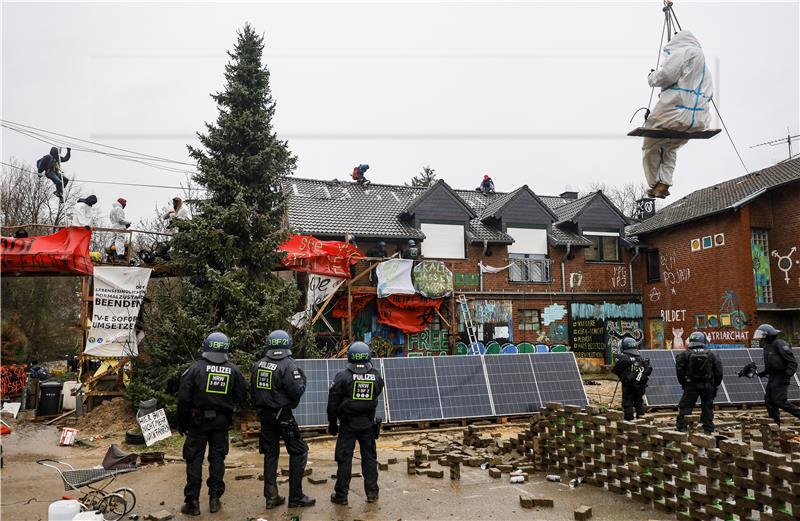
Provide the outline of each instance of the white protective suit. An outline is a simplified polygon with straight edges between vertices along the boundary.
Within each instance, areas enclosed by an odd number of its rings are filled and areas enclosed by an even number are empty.
[[[77,226],[84,227],[93,225],[94,215],[94,211],[93,207],[83,202],[79,202],[74,206],[71,226]]]
[[[661,67],[649,75],[648,82],[651,87],[661,87],[659,99],[645,124],[645,128],[663,128],[689,132],[706,130],[711,122],[710,103],[713,93],[713,83],[711,74],[706,65],[704,54],[699,43],[690,31],[680,31],[664,47]],[[678,149],[685,144],[688,140],[677,139],[649,138],[645,137],[643,143],[643,164],[646,180],[651,188],[660,183],[671,187]]]
[[[177,210],[171,209],[165,214],[163,218],[168,221],[168,228],[171,228],[175,220],[186,219],[191,219],[188,208],[185,204],[181,204]]]
[[[125,229],[130,226],[131,223],[125,219],[124,209],[119,202],[115,201],[112,206],[109,216],[110,223],[112,228]],[[117,256],[122,256],[125,249],[125,241],[129,234],[119,233],[114,233],[113,243],[116,248],[116,252]]]

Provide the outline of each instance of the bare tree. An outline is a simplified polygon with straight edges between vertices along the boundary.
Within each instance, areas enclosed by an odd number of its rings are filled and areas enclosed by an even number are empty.
[[[3,165],[2,174],[0,181],[0,213],[4,226],[18,226],[26,224],[41,224],[64,225],[69,223],[74,205],[77,200],[81,195],[80,190],[76,188],[74,183],[68,183],[64,191],[64,203],[62,204],[52,194],[53,187],[51,181],[43,176],[39,176],[32,166],[11,157],[8,163],[12,166]],[[29,234],[42,234],[51,232],[43,228],[30,230]]]
[[[626,217],[636,218],[636,200],[646,197],[647,187],[644,182],[630,182],[619,185],[610,185],[604,182],[598,181],[594,181],[590,184],[588,192],[582,192],[581,196],[586,195],[591,192],[602,191]]]

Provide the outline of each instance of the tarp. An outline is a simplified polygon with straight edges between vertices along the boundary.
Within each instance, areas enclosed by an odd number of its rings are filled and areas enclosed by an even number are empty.
[[[282,259],[282,265],[292,270],[351,279],[350,265],[355,264],[364,256],[362,252],[352,244],[338,241],[322,241],[310,236],[298,235],[292,235],[286,243],[281,244],[279,249],[287,254]]]
[[[345,279],[343,278],[311,274],[308,281],[305,310],[297,313],[291,317],[290,322],[295,327],[303,327],[308,319],[313,317],[313,315],[322,303],[342,285]]]
[[[398,328],[406,333],[416,333],[424,330],[436,314],[436,312],[443,302],[443,299],[429,299],[416,295],[411,296],[399,295],[394,295],[378,300],[378,322],[387,325]]]
[[[91,231],[81,227],[68,227],[50,235],[25,238],[0,237],[0,272],[5,273],[17,273],[21,272],[61,274],[92,275],[94,267],[89,256],[89,245],[91,238]]]
[[[380,263],[376,268],[376,273],[378,281],[377,292],[378,298],[384,298],[390,295],[412,295],[416,293],[411,277],[414,261],[407,259],[392,259]]]
[[[100,266],[96,268],[94,274],[94,291],[91,327],[88,333],[86,346],[84,351],[86,355],[115,358],[138,356],[138,341],[135,331],[135,325],[147,287],[151,272],[150,268]]]
[[[365,309],[367,305],[375,299],[375,294],[367,293],[354,293],[350,296],[352,297],[351,308],[353,319],[359,313]],[[334,318],[347,318],[348,299],[346,295],[339,297],[333,308],[331,315]]]

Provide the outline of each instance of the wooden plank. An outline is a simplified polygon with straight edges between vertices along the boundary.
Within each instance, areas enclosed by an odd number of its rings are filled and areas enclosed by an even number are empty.
[[[70,415],[75,413],[77,411],[73,410],[71,410],[58,416],[48,421],[44,422],[45,425],[50,425],[60,420],[65,418]]]
[[[676,139],[708,139],[720,133],[722,129],[711,129],[693,132],[686,132],[677,130],[654,128],[638,127],[627,134],[628,136],[657,138]]]

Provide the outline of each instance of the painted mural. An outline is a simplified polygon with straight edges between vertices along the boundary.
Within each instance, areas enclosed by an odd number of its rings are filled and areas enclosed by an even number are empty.
[[[665,344],[664,321],[660,319],[649,320],[650,344],[649,348],[654,349],[665,349]],[[669,347],[671,349],[671,343]]]
[[[758,304],[771,303],[771,278],[769,258],[769,253],[766,247],[766,241],[758,240],[756,234],[751,241],[751,248],[756,299]]]
[[[478,340],[487,342],[499,338],[509,342],[513,342],[513,320],[512,316],[513,304],[511,300],[472,300],[467,303]],[[458,330],[465,342],[467,337],[463,314],[459,307],[458,318]],[[508,337],[498,337],[496,333],[502,333]]]
[[[424,330],[418,333],[406,334],[407,354],[408,357],[427,356],[442,356],[448,354],[449,346],[449,331],[444,329],[440,330]]]
[[[604,302],[602,303],[572,303],[570,308],[571,312],[571,329],[570,333],[572,340],[570,344],[577,357],[593,359],[598,363],[612,363],[614,350],[625,337],[634,338],[638,343],[644,339],[643,326],[642,307],[641,303],[627,303],[621,304]]]
[[[719,309],[712,312],[694,314],[694,329],[702,331],[706,334],[709,343],[718,344],[740,344],[745,345],[750,341],[749,321],[747,315],[739,307],[735,292],[731,290],[726,290],[721,297],[721,301]]]

